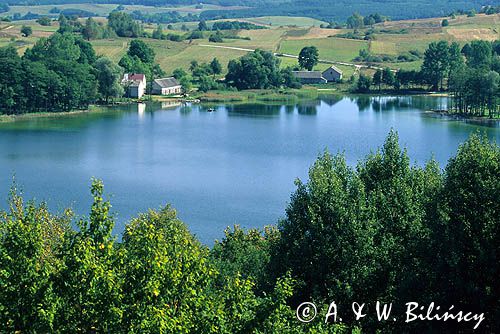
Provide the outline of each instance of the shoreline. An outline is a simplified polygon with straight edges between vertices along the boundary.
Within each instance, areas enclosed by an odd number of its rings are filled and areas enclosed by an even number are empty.
[[[211,91],[204,93],[193,93],[189,98],[181,97],[177,97],[155,96],[150,99],[140,100],[121,101],[105,105],[91,105],[86,109],[61,112],[35,112],[11,115],[0,115],[0,125],[8,123],[39,118],[57,118],[77,115],[102,113],[109,112],[109,107],[124,105],[130,105],[142,103],[158,103],[171,101],[175,102],[184,103],[188,102],[205,104],[222,103],[293,103],[306,100],[314,100],[326,95],[357,96],[368,96],[372,97],[381,96],[418,96],[441,97],[448,97],[449,93],[440,93],[416,91],[403,93],[394,91],[373,92],[369,93],[354,93],[334,88],[329,89],[306,86],[306,88],[300,89],[271,90],[219,91]],[[472,121],[485,123],[496,122],[500,121],[500,118],[494,118],[475,116],[469,116],[464,114],[452,113],[446,110],[425,110],[424,113],[431,116],[437,116],[449,118],[451,120]]]
[[[500,118],[480,117],[482,116],[469,115],[458,113],[451,113],[446,110],[427,110],[423,112],[430,116],[436,117],[438,116],[442,118],[447,118],[451,120],[466,121],[471,121],[485,123],[496,123],[500,122]]]
[[[73,110],[65,112],[42,112],[38,113],[34,112],[21,114],[9,115],[0,115],[0,124],[5,123],[9,123],[24,120],[38,118],[53,118],[70,116],[93,112],[91,109],[96,108],[93,106],[89,106],[89,108],[82,110]]]
[[[139,102],[141,101],[131,101],[129,102],[119,102],[111,104],[103,105],[90,105],[87,109],[65,111],[61,112],[33,112],[20,114],[8,115],[0,114],[0,124],[10,123],[14,122],[39,118],[56,118],[63,117],[94,113],[92,114],[108,112],[110,111],[102,109],[107,108],[115,106],[136,104],[137,103],[145,103],[150,101]]]

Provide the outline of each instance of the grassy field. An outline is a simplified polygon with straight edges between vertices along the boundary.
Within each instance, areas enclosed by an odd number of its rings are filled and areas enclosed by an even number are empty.
[[[205,33],[205,39],[177,42],[163,40],[143,39],[150,44],[156,52],[158,64],[168,73],[179,67],[187,69],[191,61],[207,62],[217,56],[225,68],[229,60],[242,56],[246,51],[226,48],[261,49],[288,54],[297,55],[303,47],[314,45],[319,49],[320,59],[352,63],[362,49],[369,50],[372,54],[395,56],[413,50],[424,51],[430,42],[440,40],[457,41],[463,44],[468,41],[479,39],[494,40],[500,38],[500,15],[478,15],[471,18],[460,16],[454,19],[448,18],[450,24],[447,28],[441,26],[442,18],[385,22],[374,26],[375,33],[372,41],[359,40],[340,38],[335,36],[350,31],[345,29],[326,29],[318,27],[322,22],[311,18],[295,17],[266,17],[235,19],[268,26],[269,29],[232,31],[227,33],[250,39],[225,39],[223,43],[210,43],[207,39],[210,33]],[[22,53],[36,42],[38,38],[48,36],[58,29],[56,21],[49,27],[44,27],[33,21],[0,22],[0,46],[13,45]],[[97,53],[118,61],[126,52],[130,39],[124,38],[91,41]],[[404,63],[390,63],[374,64],[380,66],[388,66],[395,69],[418,69],[423,61],[422,60]],[[94,11],[99,7],[102,13],[115,7],[115,5],[83,5],[88,7],[78,7],[85,10]],[[23,23],[33,28],[33,35],[27,38],[21,37],[20,30]],[[339,66],[347,79],[355,72],[355,66]],[[281,62],[282,66],[296,66],[297,59],[282,57]],[[192,6],[174,8],[177,10],[198,11],[213,8],[213,6],[204,5],[203,9],[197,9]],[[47,11],[54,6],[35,6],[30,8],[32,12]],[[186,33],[178,30],[182,24],[174,24],[174,30],[167,31],[179,34]],[[140,6],[126,6],[127,10],[141,10]],[[316,68],[321,71],[329,65],[319,63]],[[185,23],[193,29],[197,27],[197,22]],[[145,31],[152,31],[155,25],[148,25]],[[149,8],[160,11],[171,7]],[[206,47],[206,45],[226,47],[222,48]],[[66,5],[66,7],[77,8],[76,5]],[[13,11],[18,7],[13,6]]]
[[[307,17],[298,17],[276,16],[264,16],[266,17],[247,18],[246,21],[257,24],[272,26],[290,26],[305,27],[318,26],[321,24],[326,24],[326,22],[311,18]]]
[[[318,27],[322,24],[326,24],[325,22],[315,19],[307,17],[297,17],[275,16],[268,16],[264,17],[240,18],[234,19],[212,20],[205,21],[210,26],[213,22],[220,21],[242,21],[265,26],[272,28],[287,27]],[[180,29],[183,24],[190,29],[194,29],[198,27],[198,22],[182,22],[173,24],[176,29]]]
[[[303,47],[308,45],[317,47],[319,51],[319,58],[325,60],[350,62],[358,55],[360,50],[363,49],[367,50],[369,46],[368,41],[358,40],[351,40],[332,37],[324,38],[302,40],[286,40],[282,41],[279,48],[279,52],[289,54],[298,55]]]
[[[242,30],[237,34],[242,37],[247,37],[251,40],[239,39],[225,39],[223,43],[212,43],[212,44],[235,47],[239,47],[251,49],[261,49],[269,51],[277,51],[279,44],[287,30],[288,29],[282,28],[275,28],[277,29],[254,30]]]

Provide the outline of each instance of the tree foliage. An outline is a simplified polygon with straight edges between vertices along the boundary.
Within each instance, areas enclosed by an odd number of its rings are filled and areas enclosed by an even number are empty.
[[[97,71],[98,89],[101,98],[108,102],[109,98],[118,97],[122,96],[124,94],[124,90],[121,84],[121,80],[123,75],[123,69],[118,65],[113,62],[108,58],[104,57],[97,59],[95,66]]]
[[[0,71],[2,75],[0,82],[0,113],[16,113],[46,111],[67,111],[72,109],[85,108],[97,98],[97,87],[93,65],[96,58],[95,52],[90,44],[83,40],[70,34],[62,34],[56,33],[48,38],[41,38],[32,48],[27,49],[23,57],[19,57],[12,47],[0,48],[0,57],[2,64]]]
[[[20,31],[23,37],[29,37],[33,32],[31,27],[29,26],[24,25],[22,26]]]
[[[118,11],[114,11],[109,14],[108,19],[108,26],[113,30],[114,30],[117,35],[121,37],[131,37],[135,38],[140,36],[142,33],[142,27],[136,22],[134,20],[129,14],[122,12]]]
[[[319,58],[319,54],[318,49],[314,46],[308,46],[310,47],[305,47],[301,49],[300,54],[299,52],[298,62],[301,68],[305,68],[309,71],[313,71],[312,70],[316,64],[317,65]]]
[[[283,85],[293,85],[297,82],[285,77],[288,70],[279,68],[280,60],[271,53],[263,50],[257,50],[234,60],[229,61],[228,66],[228,71],[225,80],[228,85],[235,87],[240,90],[245,89],[263,89],[275,87],[279,87]]]
[[[393,302],[395,315],[410,300],[424,304],[432,301],[444,307],[453,304],[457,309],[478,313],[487,312],[480,331],[493,332],[500,326],[500,307],[498,296],[500,221],[500,147],[475,133],[465,142],[443,170],[432,160],[422,166],[412,166],[406,150],[400,147],[397,134],[391,132],[380,150],[370,154],[353,167],[348,165],[344,155],[321,154],[311,168],[307,182],[297,181],[283,220],[277,226],[246,231],[237,226],[226,231],[225,236],[210,249],[200,243],[177,217],[175,210],[168,206],[139,215],[128,223],[120,241],[113,236],[114,216],[110,211],[111,205],[104,197],[102,181],[94,180],[91,187],[93,201],[89,216],[74,222],[70,210],[59,216],[50,214],[45,204],[25,203],[14,187],[11,193],[9,211],[0,211],[0,325],[5,332],[87,333],[92,332],[139,333],[353,333],[382,331],[386,333],[415,332],[465,332],[470,324],[455,322],[379,322],[372,318],[355,321],[346,311],[341,324],[324,323],[323,318],[304,325],[296,319],[294,309],[300,302],[313,300],[322,313],[333,299],[340,305],[349,305],[353,301],[361,301],[371,306],[377,301]]]
[[[307,182],[297,181],[285,217],[276,228],[246,230],[236,227],[226,230],[225,236],[210,249],[197,241],[170,206],[147,212],[130,221],[119,243],[112,234],[114,221],[110,203],[104,199],[102,182],[94,179],[91,189],[93,200],[89,216],[76,222],[78,229],[73,229],[71,211],[59,216],[50,215],[45,204],[25,203],[14,187],[11,193],[9,211],[0,213],[0,324],[5,332],[73,332],[262,333],[356,333],[359,325],[364,332],[458,332],[467,330],[467,324],[455,322],[381,323],[373,319],[355,320],[346,313],[341,324],[326,324],[321,320],[302,325],[295,318],[294,309],[300,302],[313,300],[321,309],[334,299],[341,306],[358,300],[372,305],[378,300],[394,303],[394,313],[404,312],[401,308],[408,300],[454,306],[459,309],[472,312],[488,312],[480,330],[491,332],[500,325],[500,307],[498,299],[500,204],[500,147],[475,133],[465,142],[443,170],[432,160],[423,166],[412,166],[406,151],[399,146],[397,133],[391,132],[381,149],[369,155],[354,167],[348,165],[343,155],[321,154],[311,168]]]

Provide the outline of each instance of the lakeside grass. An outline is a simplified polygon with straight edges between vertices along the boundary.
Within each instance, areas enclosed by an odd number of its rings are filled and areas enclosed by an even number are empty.
[[[301,100],[317,99],[319,95],[332,94],[339,94],[339,92],[335,90],[320,90],[316,87],[310,86],[305,86],[301,89],[281,89],[259,90],[229,91],[212,91],[205,93],[194,94],[193,97],[198,99],[203,102],[246,102],[251,101],[256,102],[297,102]]]
[[[94,115],[106,113],[110,112],[109,106],[99,105],[90,105],[87,109],[75,110],[60,112],[33,112],[20,114],[10,115],[0,114],[0,124],[19,122],[39,119],[64,118],[71,116],[86,115]],[[131,101],[127,104],[132,104],[133,102]]]

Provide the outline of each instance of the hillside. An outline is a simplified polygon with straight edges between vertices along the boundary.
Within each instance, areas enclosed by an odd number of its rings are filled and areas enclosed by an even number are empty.
[[[372,41],[344,37],[353,30],[320,28],[321,21],[305,18],[272,17],[246,18],[245,21],[266,25],[268,29],[260,30],[242,30],[232,32],[241,39],[224,39],[223,43],[212,43],[208,41],[209,32],[205,32],[204,38],[177,42],[166,40],[143,39],[153,47],[157,55],[157,60],[165,72],[170,73],[176,68],[181,67],[187,69],[191,61],[207,62],[216,57],[221,61],[224,70],[229,60],[242,56],[249,50],[262,49],[284,54],[297,55],[304,46],[314,45],[318,48],[321,61],[347,63],[338,65],[344,71],[346,78],[359,69],[355,65],[373,66],[409,69],[418,69],[422,62],[421,56],[430,42],[439,40],[456,41],[464,45],[467,41],[479,39],[492,40],[500,39],[500,15],[480,15],[473,17],[459,16],[454,19],[448,18],[449,26],[441,27],[442,18],[395,21],[381,23],[357,32],[362,35],[372,31]],[[52,26],[44,27],[33,21],[17,21],[9,23],[4,22],[0,24],[0,46],[13,45],[22,53],[28,47],[32,46],[38,38],[48,36],[58,29],[56,21]],[[98,54],[107,56],[117,62],[126,52],[130,39],[125,38],[91,40]],[[380,62],[356,60],[361,50],[366,50],[373,56],[378,57]],[[25,23],[33,28],[33,35],[29,37],[21,37],[20,30]],[[187,34],[179,29],[182,24],[176,24],[169,30],[164,30],[165,33],[178,34]],[[293,66],[297,64],[297,59],[282,57],[282,66]],[[156,25],[146,25],[144,30],[152,32]],[[418,55],[404,61],[399,60],[409,55]],[[316,68],[325,68],[326,64],[321,62]],[[188,27],[194,28],[198,23],[192,22]]]
[[[314,0],[308,1],[294,0],[208,0],[203,2],[205,8],[200,16],[204,19],[255,17],[262,16],[305,16],[327,21],[343,21],[354,12],[358,12],[364,15],[374,12],[378,12],[383,15],[389,16],[394,19],[403,19],[422,18],[445,15],[456,10],[480,9],[481,6],[498,4],[497,0],[366,0],[355,2],[348,0]],[[161,8],[184,7],[199,4],[196,0],[94,0],[89,6],[111,5],[115,7],[119,4],[123,5],[150,6]],[[7,0],[8,4],[12,6],[19,5],[28,6],[51,5],[67,5],[73,7],[77,4],[88,4],[89,0]],[[94,13],[100,13],[101,9],[89,10]],[[225,6],[239,6],[229,8]]]

